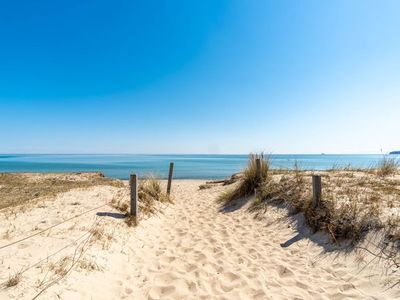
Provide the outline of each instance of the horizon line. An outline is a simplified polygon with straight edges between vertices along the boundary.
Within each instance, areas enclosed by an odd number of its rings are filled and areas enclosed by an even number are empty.
[[[224,155],[244,155],[248,156],[252,153],[256,154],[261,152],[238,153],[79,153],[75,152],[67,153],[55,153],[57,152],[51,153],[52,152],[46,153],[33,152],[19,153],[1,153],[0,151],[0,155],[135,155],[142,156],[149,155],[147,156],[166,155]],[[332,153],[322,152],[320,153],[272,153],[264,154],[265,156],[284,155],[387,155],[391,152],[383,153]]]

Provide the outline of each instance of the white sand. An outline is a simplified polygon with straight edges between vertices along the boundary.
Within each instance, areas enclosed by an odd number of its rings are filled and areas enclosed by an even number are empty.
[[[108,216],[99,217],[93,212],[51,230],[49,234],[45,233],[5,249],[0,249],[0,282],[4,282],[12,274],[29,266],[69,244],[90,230],[94,222],[101,222],[92,228],[101,228],[102,237],[86,247],[82,256],[71,272],[43,292],[38,299],[350,299],[392,299],[400,297],[399,287],[387,290],[383,285],[390,280],[400,280],[383,274],[383,265],[374,262],[363,268],[372,257],[363,252],[348,254],[324,254],[324,238],[320,233],[283,246],[281,244],[289,241],[299,233],[281,212],[270,210],[262,220],[256,220],[243,207],[232,212],[220,212],[214,200],[223,187],[199,191],[198,186],[204,181],[188,180],[174,181],[173,191],[176,204],[165,207],[165,213],[142,221],[137,228],[128,228],[121,219]],[[14,215],[8,210],[0,211],[0,247],[19,238],[36,232],[80,212],[110,201],[119,189],[111,187],[97,187],[85,191],[77,190],[66,193],[51,201],[45,201]],[[59,277],[54,271],[64,257],[73,257],[77,244],[67,248],[48,260],[22,274],[21,281],[17,286],[0,290],[0,299],[33,299],[46,285]],[[101,212],[116,212],[108,206],[97,210]],[[301,226],[302,232],[307,234],[307,230]]]

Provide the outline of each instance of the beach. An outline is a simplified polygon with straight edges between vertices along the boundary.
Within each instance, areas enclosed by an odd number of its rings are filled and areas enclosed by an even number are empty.
[[[398,274],[389,274],[383,261],[374,259],[372,254],[365,251],[332,251],[332,243],[326,233],[312,233],[300,217],[296,219],[289,218],[283,209],[270,209],[261,217],[256,218],[248,212],[246,203],[233,209],[223,209],[215,200],[227,187],[217,183],[206,189],[199,189],[205,180],[174,180],[172,194],[173,203],[157,203],[157,213],[141,219],[137,227],[129,227],[124,221],[124,216],[109,203],[116,197],[129,197],[125,193],[128,183],[77,188],[15,207],[8,207],[0,210],[0,279],[2,283],[6,282],[15,274],[19,274],[17,285],[7,287],[1,286],[0,299],[109,299],[349,299],[392,299],[400,296],[399,288],[387,288],[398,280]],[[8,246],[4,246],[31,235],[35,236]],[[41,175],[25,175],[33,180]],[[377,250],[368,245],[363,245],[372,251]],[[57,226],[41,233],[53,225]],[[162,188],[167,184],[162,180]],[[54,177],[67,175],[59,174]]]

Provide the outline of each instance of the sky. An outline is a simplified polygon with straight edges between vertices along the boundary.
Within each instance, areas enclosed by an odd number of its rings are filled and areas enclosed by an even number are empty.
[[[149,1],[52,1],[0,1],[0,153],[170,153],[233,153],[243,154],[260,151],[271,153],[376,153],[400,150],[400,67],[400,1],[316,1],[255,1],[251,0]]]

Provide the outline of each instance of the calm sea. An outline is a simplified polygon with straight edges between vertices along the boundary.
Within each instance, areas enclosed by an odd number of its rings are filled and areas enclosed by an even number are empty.
[[[244,155],[29,155],[0,155],[0,172],[72,172],[99,171],[110,177],[122,179],[127,179],[130,173],[136,173],[140,176],[151,174],[160,178],[165,178],[168,172],[169,162],[173,161],[175,165],[174,177],[184,179],[211,179],[224,178],[243,169],[246,165],[248,156]],[[317,170],[322,170],[338,166],[368,167],[375,166],[383,156],[379,155],[272,155],[271,160],[273,168],[293,168],[296,161],[302,169]]]

